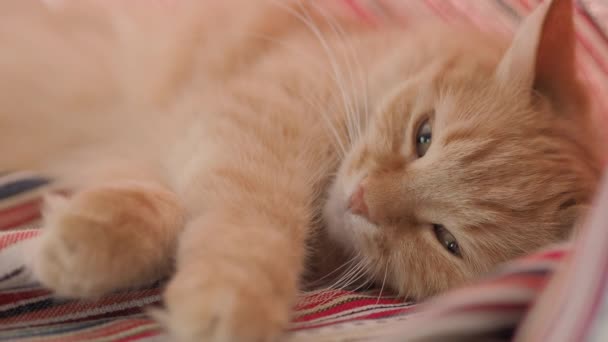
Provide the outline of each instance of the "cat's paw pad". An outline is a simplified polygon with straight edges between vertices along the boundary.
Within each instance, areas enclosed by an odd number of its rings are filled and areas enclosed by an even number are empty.
[[[180,271],[177,277],[173,279],[165,294],[165,301],[168,311],[155,315],[167,329],[173,340],[181,342],[207,341],[212,342],[257,342],[278,341],[288,321],[289,313],[289,301],[269,293],[264,294],[258,290],[255,279],[223,277],[221,271],[214,275],[208,272],[197,272],[193,271],[190,275]],[[201,273],[205,273],[209,276],[202,276]]]
[[[159,264],[166,261],[156,260],[164,254],[159,252],[162,248],[158,227],[159,222],[165,223],[154,201],[146,201],[144,192],[131,189],[102,188],[77,193],[73,198],[51,197],[45,199],[44,222],[43,232],[33,244],[34,249],[28,262],[37,280],[60,296],[71,297],[96,297],[121,288],[139,284],[157,275],[153,272],[164,268]]]

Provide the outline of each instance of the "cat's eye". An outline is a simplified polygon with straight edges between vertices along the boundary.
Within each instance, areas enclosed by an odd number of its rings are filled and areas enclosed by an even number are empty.
[[[423,157],[426,153],[430,147],[432,140],[432,129],[430,121],[427,119],[421,123],[417,130],[415,143],[416,145],[416,153],[419,158]]]
[[[461,253],[459,245],[455,237],[442,225],[434,224],[433,227],[434,232],[437,239],[448,252],[455,256],[461,257]]]

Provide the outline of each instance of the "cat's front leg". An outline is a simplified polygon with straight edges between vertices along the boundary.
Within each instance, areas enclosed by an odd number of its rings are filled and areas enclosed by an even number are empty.
[[[289,314],[297,289],[297,280],[300,273],[304,250],[303,246],[305,223],[297,219],[298,213],[290,213],[288,206],[275,208],[275,213],[260,209],[238,211],[239,203],[232,203],[233,209],[217,215],[215,213],[203,216],[189,223],[180,241],[178,257],[178,269],[165,294],[167,312],[163,320],[175,341],[275,341],[280,337],[289,320]]]

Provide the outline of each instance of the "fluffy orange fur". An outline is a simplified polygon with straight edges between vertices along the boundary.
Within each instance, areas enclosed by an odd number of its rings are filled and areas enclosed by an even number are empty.
[[[46,7],[35,0],[5,1],[0,6],[0,75],[0,169],[34,169],[46,172],[73,191],[73,196],[47,198],[44,229],[28,261],[39,281],[64,297],[90,297],[145,284],[174,273],[164,295],[166,311],[156,314],[177,341],[267,341],[278,337],[288,321],[290,307],[304,278],[316,280],[347,268],[342,284],[362,279],[419,300],[467,282],[500,262],[567,237],[590,201],[599,176],[600,164],[584,91],[575,78],[572,6],[569,0],[546,1],[523,22],[513,41],[460,26],[443,27],[438,21],[407,30],[395,27],[367,28],[334,18],[312,1],[182,1],[166,7],[136,2],[111,5],[102,1],[74,1]],[[416,131],[424,120],[431,122],[433,141],[424,157],[416,154]],[[432,231],[439,223],[457,239],[461,255],[450,253]],[[353,193],[358,193],[359,212],[348,209]]]

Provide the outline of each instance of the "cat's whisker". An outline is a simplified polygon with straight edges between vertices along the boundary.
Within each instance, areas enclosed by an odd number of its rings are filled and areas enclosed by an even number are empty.
[[[321,47],[325,53],[329,63],[330,69],[333,73],[335,78],[336,84],[341,96],[342,104],[344,106],[344,110],[348,113],[348,107],[349,101],[346,90],[344,86],[344,81],[342,73],[337,62],[337,59],[328,42],[319,28],[315,25],[314,21],[306,11],[301,1],[299,4],[305,13],[301,14],[280,1],[276,0],[270,0],[277,6],[289,13],[304,24],[315,37],[321,46]],[[352,130],[349,126],[349,123],[347,119],[346,128],[348,137],[351,144],[354,138],[352,135]]]
[[[388,258],[386,264],[385,268],[384,275],[380,291],[378,297],[377,302],[376,300],[376,305],[378,304],[382,296],[385,285],[388,272],[390,261],[392,259]]]
[[[346,33],[344,29],[336,19],[318,6],[310,2],[323,16],[334,32],[341,40],[346,52],[348,52],[351,57],[354,64],[355,73],[357,74],[360,89],[357,90],[355,84],[356,82],[352,66],[349,57],[345,59],[349,70],[351,83],[353,90],[353,95],[362,97],[363,103],[363,111],[364,127],[367,127],[369,115],[369,105],[366,76],[365,70],[362,65],[360,60],[357,55],[355,47],[353,45],[351,40],[346,39]],[[350,113],[356,115],[355,120],[357,139],[361,137],[362,133],[361,120],[361,114],[358,109],[359,107],[352,103],[352,110]]]
[[[351,273],[350,277],[343,282],[338,286],[335,288],[338,290],[342,290],[347,289],[347,288],[355,283],[367,274],[367,269],[369,265],[369,262],[365,261],[363,258],[358,265],[356,271]]]
[[[362,269],[364,263],[363,259],[359,259],[356,265],[353,267],[347,270],[338,280],[328,287],[328,289],[341,289],[344,287],[343,284],[347,283]]]
[[[328,287],[330,288],[335,288],[348,281],[354,274],[358,272],[362,264],[362,260],[360,258],[355,265],[349,268],[343,273],[341,277],[336,280],[333,284]]]
[[[352,98],[358,94],[355,83],[355,74],[353,66],[351,62],[351,56],[353,60],[352,62],[358,65],[360,70],[360,64],[356,58],[352,44],[345,37],[346,35],[343,29],[334,17],[330,15],[314,2],[310,2],[310,4],[323,18],[335,35],[342,42],[344,62],[349,76],[347,81],[350,85],[352,96],[348,96],[349,100],[348,100],[346,113],[347,115],[346,119],[349,121],[349,125],[353,139],[357,139],[361,136],[360,113],[358,113],[357,107]]]
[[[334,269],[334,270],[320,278],[315,281],[319,283],[335,274],[339,271],[349,266],[356,261],[359,256],[360,258],[360,251],[359,253],[355,255],[338,267]]]
[[[325,51],[335,76],[337,86],[341,94],[343,106],[345,113],[347,132],[351,146],[355,138],[354,135],[354,129],[352,119],[352,100],[348,94],[348,92],[345,87],[345,77],[338,64],[335,51],[331,51],[329,43],[320,30],[315,24],[313,19],[304,6],[303,1],[297,1],[303,13],[304,17],[311,26],[310,27]],[[347,66],[349,62],[345,59]]]
[[[363,278],[367,275],[367,268],[368,264],[366,263],[365,262],[357,273],[355,277],[354,275],[351,280],[339,289],[344,290],[348,288],[352,285],[358,283],[356,282]],[[359,289],[359,287],[355,289],[355,291]]]
[[[368,275],[364,278],[368,278],[360,284],[360,285],[353,289],[351,290],[354,292],[358,291],[362,289],[366,289],[368,287],[373,283],[374,279],[373,277],[369,275],[370,274],[366,272],[364,275]]]

